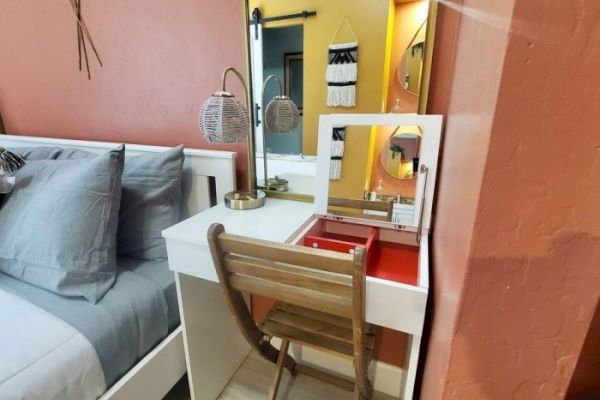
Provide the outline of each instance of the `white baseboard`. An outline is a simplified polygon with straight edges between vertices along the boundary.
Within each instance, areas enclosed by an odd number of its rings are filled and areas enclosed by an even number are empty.
[[[335,355],[296,344],[291,343],[289,353],[297,361],[304,364],[321,369],[339,376],[354,379],[354,371],[352,361]],[[402,398],[401,395],[403,388],[402,386],[404,370],[402,368],[374,360],[369,369],[369,375],[375,391],[384,393],[398,399]],[[280,339],[274,337],[270,343],[279,348],[280,344]]]

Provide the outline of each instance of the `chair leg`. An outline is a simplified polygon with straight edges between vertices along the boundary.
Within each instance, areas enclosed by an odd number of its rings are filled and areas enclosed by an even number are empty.
[[[276,399],[280,381],[283,370],[285,365],[284,361],[285,361],[289,346],[289,341],[284,339],[283,338],[282,342],[277,359],[276,370],[267,398],[269,400],[274,400]]]
[[[367,394],[365,394],[361,393],[360,389],[357,384],[354,389],[353,396],[353,400],[368,400],[372,399],[372,394],[367,392]]]
[[[353,396],[355,400],[372,399],[372,389],[368,377],[368,369],[366,365],[363,365],[361,369],[360,365],[359,367],[355,367],[355,374],[354,396]]]

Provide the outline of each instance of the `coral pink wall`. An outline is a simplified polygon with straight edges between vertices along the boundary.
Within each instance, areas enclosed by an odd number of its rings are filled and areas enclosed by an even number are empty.
[[[428,112],[446,115],[440,175],[438,183],[432,254],[432,321],[422,386],[422,399],[441,399],[446,386],[446,374],[462,299],[463,287],[469,259],[474,226],[491,127],[493,120],[507,34],[506,30],[486,24],[471,16],[463,15],[456,11],[455,3],[440,4],[431,82]],[[495,15],[511,16],[511,2],[490,4],[479,2],[480,11]],[[470,7],[478,1],[465,0],[463,7]],[[475,37],[485,46],[476,46]]]
[[[440,176],[433,247],[433,319],[421,390],[423,399],[517,399],[560,398],[564,397],[599,298],[600,221],[597,217],[600,194],[599,144],[600,116],[600,27],[597,23],[600,5],[592,0],[585,0],[577,4],[524,0],[509,2],[485,2],[466,0],[460,4],[448,2],[441,6],[441,30],[448,21],[456,21],[456,59],[445,48],[437,54],[436,77],[441,75],[444,61],[451,65],[452,79],[442,77],[433,89],[429,111],[447,113],[442,167]],[[460,18],[449,5],[458,7]]]
[[[214,91],[218,89],[221,72],[228,64],[244,70],[241,4],[239,0],[202,1],[182,0],[168,2],[152,0],[102,1],[82,0],[83,15],[105,66],[101,69],[91,57],[92,81],[77,70],[77,41],[75,19],[68,1],[29,1],[3,0],[0,5],[0,109],[7,131],[14,134],[165,145],[183,144],[193,147],[238,151],[238,183],[245,184],[245,144],[224,146],[206,144],[197,127],[197,116],[201,103]],[[232,74],[230,86],[237,95],[242,95],[241,88]]]

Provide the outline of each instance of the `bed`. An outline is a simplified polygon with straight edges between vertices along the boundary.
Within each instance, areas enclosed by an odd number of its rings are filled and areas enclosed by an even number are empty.
[[[150,262],[119,256],[117,278],[114,285],[97,305],[92,304],[83,299],[69,298],[41,289],[4,274],[0,274],[0,321],[11,321],[0,326],[0,398],[45,398],[66,399],[98,398],[105,400],[141,398],[148,399],[161,399],[184,374],[186,368],[174,278],[166,262]],[[226,192],[235,189],[235,153],[220,151],[186,149],[183,167],[181,219],[213,206]],[[115,143],[81,141],[0,135],[0,148],[51,146],[80,149],[99,154],[120,146]],[[126,145],[125,161],[138,155],[163,152],[167,148],[152,146]]]

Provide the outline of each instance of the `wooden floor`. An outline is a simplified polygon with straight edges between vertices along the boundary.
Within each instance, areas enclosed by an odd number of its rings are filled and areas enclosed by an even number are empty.
[[[275,366],[253,352],[245,361],[221,394],[217,400],[265,400],[274,371]],[[352,392],[302,374],[298,374],[294,379],[290,379],[289,373],[284,371],[279,390],[277,400],[347,400],[352,398]],[[186,400],[190,398],[186,386],[188,381],[181,381],[163,400]],[[392,397],[379,393],[374,393],[374,400],[391,400]]]

